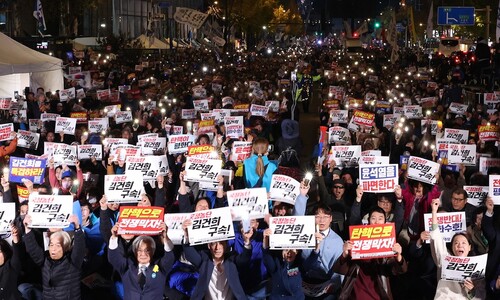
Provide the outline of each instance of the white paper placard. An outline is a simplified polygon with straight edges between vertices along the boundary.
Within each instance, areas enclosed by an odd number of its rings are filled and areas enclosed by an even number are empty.
[[[409,119],[419,119],[423,117],[422,112],[422,107],[419,105],[405,105],[404,108],[404,115]]]
[[[153,155],[159,153],[165,153],[166,147],[166,138],[164,137],[149,137],[141,140],[140,145],[141,147],[141,151],[142,155]]]
[[[197,111],[209,111],[209,102],[207,99],[203,99],[201,100],[193,100],[194,109]]]
[[[464,189],[467,193],[467,203],[469,203],[477,207],[482,205],[488,194],[489,188],[488,186],[463,186]]]
[[[116,125],[117,124],[120,124],[130,122],[133,122],[132,111],[117,111],[114,116]]]
[[[76,126],[77,120],[76,118],[72,118],[58,117],[56,120],[55,133],[61,133],[61,132],[65,134],[74,135],[75,133]]]
[[[143,184],[143,177],[141,172],[128,172],[130,173],[119,175],[105,175],[104,189],[107,199],[109,203],[123,203],[138,202],[144,189]]]
[[[196,110],[194,109],[182,109],[181,112],[181,119],[185,120],[185,119],[189,120],[197,118],[196,117]]]
[[[329,160],[330,161],[334,160],[339,167],[342,163],[346,163],[346,165],[352,165],[357,164],[361,155],[361,145],[351,145],[349,146],[332,146],[330,155]]]
[[[253,150],[252,149],[252,142],[236,141],[235,141],[231,150],[231,160],[235,161],[235,162],[239,161],[243,161],[246,159],[251,156]]]
[[[416,180],[422,182],[431,184],[435,184],[437,179],[436,176],[440,167],[440,164],[418,157],[410,156],[408,163],[408,178]]]
[[[359,163],[360,167],[362,165],[374,165],[389,164],[389,157],[387,156],[378,156],[380,157],[372,156],[361,156],[358,163]]]
[[[347,124],[349,119],[348,118],[348,110],[331,110],[330,113],[331,122],[334,123],[340,123]]]
[[[253,188],[251,189],[241,189],[237,190],[227,191],[227,196],[228,206],[232,209],[233,217],[233,221],[240,221],[243,219],[247,220],[264,218],[269,212],[268,205],[267,193],[266,188]]]
[[[275,113],[279,112],[279,106],[280,108],[279,101],[267,101],[265,102],[265,106],[268,107],[270,112],[275,112]]]
[[[272,233],[269,239],[270,249],[313,249],[315,246],[315,216],[284,216],[282,217],[271,217],[269,226],[272,232]]]
[[[443,138],[445,139],[449,139],[454,140],[461,144],[463,144],[467,143],[469,132],[468,130],[445,128]]]
[[[250,111],[251,115],[254,116],[259,116],[266,117],[268,113],[269,109],[268,107],[260,105],[255,104],[251,104]]]
[[[235,116],[233,117],[226,117],[224,121],[225,123],[226,136],[232,138],[239,139],[240,137],[244,137],[244,125],[243,116]]]
[[[425,133],[425,130],[430,129],[430,134],[435,136],[437,134],[438,126],[438,121],[434,120],[421,120],[421,123],[422,133]],[[428,128],[424,127],[426,126],[430,126]]]
[[[231,211],[229,207],[224,207],[222,208],[217,208],[208,210],[193,212],[190,217],[192,221],[192,225],[188,227],[189,245],[196,245],[225,240],[234,239],[233,221],[231,215]]]
[[[40,118],[43,122],[48,121],[57,121],[55,120],[61,116],[59,114],[47,113],[42,113]]]
[[[200,181],[217,182],[217,177],[220,173],[222,164],[222,160],[214,159],[208,159],[193,157],[187,157],[185,168],[186,173],[185,178],[186,181],[198,182]]]
[[[359,180],[364,192],[381,193],[392,193],[398,183],[398,177],[399,177],[397,164],[389,164],[385,165],[359,165]]]
[[[288,176],[276,174],[272,175],[270,187],[270,198],[277,201],[288,203],[294,205],[297,197],[300,193],[300,182]]]
[[[174,245],[182,245],[184,240],[184,231],[182,227],[182,224],[185,220],[190,218],[191,213],[166,213],[164,216],[164,221],[168,229],[168,236]]]
[[[344,128],[340,126],[334,126],[329,128],[329,143],[333,143],[337,142],[342,143],[346,143],[350,142],[350,131],[346,128]]]
[[[462,164],[468,166],[476,166],[476,144],[448,144],[448,164]]]
[[[452,102],[449,107],[449,111],[452,113],[460,115],[465,115],[467,111],[469,105],[457,103],[456,102]]]
[[[400,116],[396,114],[384,114],[383,117],[383,126],[386,127],[393,127],[396,122]]]
[[[77,160],[77,147],[75,146],[59,143],[53,143],[52,146],[52,156],[56,165],[59,164],[75,165],[75,161]]]
[[[476,282],[480,279],[484,279],[487,262],[488,258],[488,254],[482,254],[484,255],[461,257],[447,255],[442,259],[441,264],[441,279],[448,281],[456,281],[462,284],[465,279],[469,278]]]
[[[178,135],[170,136],[167,145],[169,154],[174,154],[183,153],[187,152],[189,146],[193,145],[196,139],[196,136],[187,134],[181,134],[183,135]]]
[[[126,157],[125,173],[128,174],[138,171],[142,173],[144,180],[156,180],[159,175],[163,176],[167,175],[168,167],[167,157],[165,155],[157,156],[147,155],[149,156],[133,157],[130,156]]]
[[[30,228],[64,228],[70,225],[69,218],[73,212],[73,195],[48,195],[30,194],[29,199],[29,204],[30,202],[28,213],[31,217],[31,221]]]
[[[86,144],[84,145],[77,145],[77,152],[78,158],[79,160],[86,159],[90,159],[94,156],[98,161],[102,160],[103,157],[102,146],[101,144]]]
[[[21,147],[34,150],[38,148],[40,134],[29,131],[22,130],[18,130],[17,136],[18,140],[17,145],[19,147]]]
[[[16,216],[16,211],[15,206],[16,204],[12,202],[13,203],[0,203],[0,234],[5,234],[11,232],[11,225],[13,222]]]
[[[89,131],[89,133],[95,133],[100,134],[103,132],[107,131],[109,127],[109,119],[107,118],[96,118],[92,120],[90,120],[88,121]]]
[[[465,212],[455,212],[437,213],[438,225],[439,230],[442,234],[444,241],[450,242],[455,233],[464,231],[467,229],[466,224],[466,219]],[[432,226],[432,214],[427,212],[424,216],[424,226],[426,231],[430,231]]]
[[[479,170],[482,174],[487,175],[488,173],[488,169],[492,167],[500,167],[500,158],[495,158],[485,157],[481,156],[479,159]]]
[[[14,132],[14,127],[13,123],[7,123],[5,124],[0,124],[0,141],[4,141],[11,140],[13,139],[11,135],[12,132]]]

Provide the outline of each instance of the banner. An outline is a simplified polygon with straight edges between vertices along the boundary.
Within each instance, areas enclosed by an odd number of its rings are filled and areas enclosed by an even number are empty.
[[[104,193],[107,197],[108,203],[121,203],[138,202],[144,189],[143,186],[143,175],[139,172],[129,172],[128,174],[116,175],[105,175],[104,189]]]
[[[73,118],[77,119],[77,124],[83,124],[87,123],[88,119],[88,117],[87,112],[71,112],[70,115],[71,118]]]
[[[198,123],[198,127],[197,134],[198,136],[202,134],[213,134],[215,127],[215,121],[212,119],[208,120],[203,120]]]
[[[236,161],[234,162],[243,161],[249,157],[250,157],[253,151],[252,148],[252,142],[236,141],[235,141],[231,150],[231,156],[232,154],[231,160]]]
[[[226,137],[234,138],[235,139],[239,139],[240,137],[244,137],[244,123],[243,116],[236,116],[232,117],[226,117],[224,121],[226,134]]]
[[[387,165],[359,165],[359,178],[364,192],[383,193],[392,193],[398,183],[398,177],[399,177],[397,164],[391,164]]]
[[[347,124],[348,122],[348,110],[331,110],[330,113],[331,122],[334,123],[340,123]]]
[[[137,171],[141,172],[144,180],[156,180],[159,175],[163,176],[167,175],[168,167],[167,157],[164,155],[158,156],[154,156],[151,155],[138,157],[127,156],[125,160],[125,174],[129,174],[133,173]]]
[[[206,99],[202,99],[204,100],[193,100],[193,103],[195,111],[209,111],[209,101]]]
[[[30,194],[29,201],[28,213],[31,217],[32,221],[30,225],[31,228],[64,228],[70,226],[69,218],[73,212],[73,195],[48,195]]]
[[[446,139],[451,139],[456,141],[461,144],[466,144],[468,140],[469,132],[468,130],[453,129],[449,128],[445,128],[443,138]]]
[[[481,206],[484,202],[488,194],[489,187],[487,186],[463,186],[463,188],[467,193],[467,203],[469,203],[477,207]]]
[[[343,143],[349,143],[351,138],[349,130],[340,126],[329,127],[329,143],[331,144],[336,142]]]
[[[164,154],[166,149],[166,138],[164,137],[149,137],[141,140],[140,144],[141,150],[142,155]]]
[[[451,212],[449,213],[437,213],[438,225],[439,229],[442,234],[443,240],[450,243],[455,233],[464,231],[467,229],[465,212]],[[424,216],[424,226],[426,231],[431,231],[432,223],[432,214],[427,212]]]
[[[218,153],[215,147],[210,145],[194,145],[188,147],[187,156],[199,158],[203,159],[207,159],[214,158],[218,157]]]
[[[190,217],[192,224],[188,229],[189,241],[190,245],[196,245],[219,241],[234,239],[233,221],[231,215],[231,211],[229,207],[225,207],[221,208],[217,208],[208,210],[193,212]]]
[[[476,144],[448,144],[448,164],[462,164],[468,166],[476,166]]]
[[[495,204],[496,205],[500,205],[500,175],[489,175],[489,195],[493,200]]]
[[[185,181],[190,181],[195,182],[202,181],[217,182],[217,177],[220,173],[222,164],[222,161],[217,159],[203,159],[192,157],[187,157],[185,167],[186,174],[185,175]]]
[[[416,180],[422,182],[431,184],[435,184],[437,179],[436,176],[440,167],[440,164],[421,158],[413,156],[410,156],[408,163],[408,178]]]
[[[59,114],[47,113],[42,113],[40,118],[43,122],[48,121],[57,121],[55,120],[61,116]]]
[[[169,154],[175,154],[187,152],[189,146],[193,145],[195,143],[196,137],[197,136],[186,134],[184,135],[180,135],[170,136],[167,145]]]
[[[481,141],[498,141],[499,137],[500,137],[499,132],[499,127],[495,125],[479,125],[478,128],[478,136]]]
[[[469,105],[457,103],[456,102],[452,102],[451,104],[450,102],[449,110],[450,112],[459,115],[463,115],[464,117],[466,113]]]
[[[357,164],[359,159],[361,155],[361,146],[357,145],[353,145],[349,146],[332,146],[330,155],[329,160],[330,161],[334,160],[338,167],[344,163],[347,165],[352,165]]]
[[[265,187],[260,188],[243,189],[227,191],[227,195],[228,207],[230,207],[232,212],[233,221],[237,221],[263,218],[269,213],[267,192]]]
[[[409,119],[419,119],[423,117],[422,111],[422,107],[418,105],[406,105],[403,107],[404,111],[404,116],[408,118]]]
[[[118,222],[118,234],[147,235],[155,235],[160,234],[162,230],[161,225],[164,218],[164,207],[157,207],[153,206],[149,207],[121,206],[120,208]]]
[[[482,255],[474,256],[462,257],[447,255],[442,258],[441,265],[441,279],[448,281],[456,281],[462,284],[465,279],[470,279],[476,282],[480,279],[484,279],[488,256],[488,254],[484,254]]]
[[[270,188],[270,198],[275,201],[285,202],[290,204],[295,205],[296,199],[300,193],[300,182],[288,176],[282,175],[274,174],[271,181]]]
[[[0,234],[5,234],[11,232],[11,224],[13,224],[16,214],[15,203],[0,203]]]
[[[77,119],[72,118],[58,117],[56,119],[55,133],[61,133],[61,132],[65,134],[74,135],[75,133]]]
[[[117,124],[121,124],[123,123],[132,122],[133,121],[132,112],[130,111],[117,111],[114,116],[116,125]]]
[[[315,235],[315,216],[284,216],[280,217],[270,217],[270,228],[272,233],[269,239],[270,249],[314,249],[316,244]]]
[[[260,105],[252,104],[251,103],[250,112],[252,116],[259,116],[266,117],[268,113],[269,109],[268,107]]]
[[[17,137],[18,138],[17,145],[19,147],[30,149],[34,150],[38,148],[40,134],[29,131],[22,130],[18,130]]]
[[[396,241],[395,236],[395,227],[393,222],[380,225],[365,225],[349,226],[349,232],[350,240],[353,244],[351,252],[351,256],[353,260],[360,259],[366,259],[388,257],[394,257],[394,253],[392,249]]]
[[[0,141],[4,141],[11,140],[13,139],[11,135],[12,132],[14,132],[14,127],[13,123],[8,123],[4,124],[1,124],[0,127]]]
[[[196,10],[184,7],[176,7],[176,9],[173,17],[176,22],[188,25],[195,28],[195,29],[199,29],[203,24],[208,16],[209,15]]]
[[[102,146],[101,144],[86,144],[84,145],[77,145],[77,155],[79,160],[87,159],[91,159],[93,157],[97,159],[95,160],[101,161],[103,157]]]
[[[249,112],[250,108],[250,104],[235,104],[234,107],[235,108],[231,110],[231,112],[240,113],[244,113]]]
[[[353,123],[357,125],[371,127],[373,126],[375,118],[375,114],[367,112],[356,110],[353,115],[352,120]]]
[[[107,131],[109,127],[109,119],[107,118],[95,118],[97,119],[90,120],[88,121],[88,125],[89,133],[95,133],[100,134],[103,132]]]
[[[166,213],[164,216],[164,221],[168,229],[168,236],[174,245],[182,245],[184,240],[184,231],[182,227],[182,223],[187,219],[190,219],[191,213]]]
[[[53,143],[52,145],[53,149],[51,154],[53,158],[56,165],[59,164],[75,165],[75,161],[77,160],[77,153],[76,146],[69,145],[67,144],[57,143]]]

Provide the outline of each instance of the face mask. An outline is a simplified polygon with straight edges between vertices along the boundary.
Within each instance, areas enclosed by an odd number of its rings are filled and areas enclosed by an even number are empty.
[[[68,189],[71,187],[71,182],[63,182],[62,185],[63,188],[67,190]]]

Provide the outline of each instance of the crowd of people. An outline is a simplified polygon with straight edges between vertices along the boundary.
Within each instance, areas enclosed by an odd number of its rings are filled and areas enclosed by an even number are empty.
[[[62,92],[26,89],[24,97],[13,99],[15,109],[0,110],[2,124],[13,123],[15,130],[0,146],[2,203],[15,203],[16,213],[10,228],[0,241],[0,299],[479,299],[498,299],[500,295],[500,216],[494,195],[484,195],[474,203],[464,186],[489,187],[489,176],[500,174],[499,152],[498,109],[500,94],[487,92],[488,87],[479,85],[485,93],[467,97],[463,86],[465,78],[474,78],[472,71],[444,62],[434,65],[421,50],[400,51],[398,60],[387,61],[390,53],[383,49],[367,49],[359,55],[349,56],[327,39],[318,44],[314,38],[304,37],[296,41],[300,47],[276,48],[260,53],[240,51],[218,55],[210,49],[177,49],[162,56],[100,53],[88,50],[79,58],[66,62],[65,88],[85,91],[61,99]],[[182,223],[183,240],[175,243],[171,229],[162,221],[156,236],[123,233],[119,219],[121,206],[161,207],[167,215],[208,211],[229,206],[226,193],[236,190],[264,188],[268,194],[275,174],[287,176],[299,182],[299,193],[290,201],[271,199],[264,218],[234,221],[234,238],[193,245],[189,243],[194,222],[189,218]],[[126,145],[141,146],[141,135],[153,134],[168,141],[178,134],[195,135],[194,145],[211,146],[227,175],[216,174],[211,188],[189,179],[186,164],[190,154],[185,151],[171,153],[166,145],[151,154],[165,157],[169,168],[152,180],[144,180],[142,193],[131,203],[122,203],[105,192],[107,176],[126,174],[127,157],[108,143],[112,139],[126,139]],[[272,217],[314,216],[314,247],[278,249],[272,247]],[[69,226],[65,228],[34,228],[30,198],[34,195],[69,195],[73,200],[73,212],[67,219]],[[395,238],[387,256],[361,259],[354,254],[353,226],[383,226],[394,223]],[[395,183],[390,192],[375,193],[360,179],[361,158],[374,154],[377,161],[398,165]],[[478,276],[453,281],[442,279],[443,258],[448,257],[470,257],[487,253],[486,269]],[[452,143],[476,146],[473,163],[450,164],[442,141],[446,129],[469,130],[465,140]],[[46,160],[45,181],[37,183],[25,178],[20,182],[9,181],[9,162],[13,157]],[[102,145],[102,156],[62,161],[50,153],[51,143],[71,145]],[[443,238],[438,215],[445,213],[465,212],[466,227],[455,233],[448,244]],[[417,179],[409,174],[408,157],[417,157],[439,164],[439,168],[427,173],[436,180]],[[299,126],[313,126],[302,121],[304,113],[318,114],[318,127],[306,130],[319,142],[312,150],[305,147]],[[71,118],[76,112],[81,119],[72,133],[56,132],[56,120],[43,118],[50,114]],[[231,116],[243,116],[244,130],[240,136],[228,135],[224,119]],[[360,144],[362,152],[346,157],[335,157],[336,146]],[[31,131],[39,135],[39,143],[20,146],[17,131]],[[350,124],[356,111],[374,116],[370,125]],[[244,158],[232,151],[236,142],[251,142],[251,150]],[[109,125],[98,132],[91,131],[89,120],[107,118]],[[114,116],[119,111],[130,112],[133,118],[119,123]],[[210,130],[197,133],[201,122],[215,118]],[[488,126],[493,137],[485,140],[478,130],[478,126]],[[269,106],[265,114],[250,111],[251,105]],[[342,139],[334,138],[339,127],[350,131]],[[412,105],[421,111],[413,115],[400,111]],[[197,100],[207,99],[208,108],[199,108]],[[479,157],[487,157],[491,163],[481,167]],[[320,112],[313,111],[314,101],[321,101]],[[183,119],[185,111],[194,109],[196,114]],[[28,114],[24,119],[17,114],[24,108]],[[219,118],[214,110],[231,113]],[[425,214],[431,214],[430,226],[426,226]],[[456,110],[460,105],[468,106],[462,112]]]

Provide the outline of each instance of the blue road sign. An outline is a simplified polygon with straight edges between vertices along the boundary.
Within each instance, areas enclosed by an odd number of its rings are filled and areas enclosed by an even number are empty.
[[[474,25],[475,19],[474,20],[475,8],[473,7],[438,7],[437,16],[437,25],[457,25],[470,26]]]

